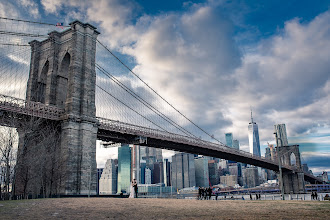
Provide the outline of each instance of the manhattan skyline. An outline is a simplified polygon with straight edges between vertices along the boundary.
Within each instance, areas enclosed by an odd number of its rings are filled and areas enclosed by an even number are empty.
[[[151,1],[120,1],[116,0],[84,1],[14,0],[0,3],[0,17],[16,18],[53,23],[62,22],[66,25],[76,19],[90,23],[98,28],[101,33],[100,38],[112,50],[122,55],[134,71],[172,104],[199,125],[225,143],[225,133],[231,133],[240,142],[240,149],[249,151],[247,128],[249,121],[249,107],[253,106],[254,120],[258,122],[261,156],[268,142],[275,145],[274,124],[286,124],[288,144],[299,144],[303,160],[316,173],[330,170],[330,118],[329,107],[330,93],[329,64],[330,50],[330,18],[329,3],[323,2],[300,1],[252,3],[245,1],[170,1],[158,3]]]

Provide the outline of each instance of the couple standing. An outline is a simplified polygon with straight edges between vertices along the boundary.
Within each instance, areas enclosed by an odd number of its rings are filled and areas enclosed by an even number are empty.
[[[137,198],[138,188],[136,179],[133,179],[131,183],[130,189],[130,193],[129,198]]]

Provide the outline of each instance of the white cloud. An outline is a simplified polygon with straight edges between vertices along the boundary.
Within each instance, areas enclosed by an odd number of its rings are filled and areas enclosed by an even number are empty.
[[[233,31],[233,22],[219,10],[219,1],[212,1],[202,4],[185,4],[185,12],[170,12],[153,16],[143,15],[140,6],[130,1],[109,0],[87,1],[41,0],[41,4],[47,13],[57,14],[61,9],[66,15],[66,21],[78,18],[96,24],[101,32],[99,38],[113,49],[117,49],[126,55],[130,55],[136,64],[134,71],[172,104],[211,133],[223,140],[225,132],[233,132],[235,138],[239,139],[243,149],[247,148],[247,128],[250,117],[249,107],[252,106],[255,119],[259,125],[260,138],[262,142],[273,140],[273,125],[277,123],[286,123],[289,136],[305,134],[330,125],[329,116],[330,82],[329,78],[330,36],[330,11],[324,12],[308,23],[302,23],[297,19],[287,21],[283,29],[270,38],[253,44],[257,46],[244,55],[239,52]],[[0,3],[0,15],[4,16],[11,11],[17,13],[11,3]],[[159,103],[167,115],[174,115],[173,110],[169,110]],[[26,7],[30,7],[31,0],[21,0]],[[187,125],[181,119],[177,119],[181,125]],[[240,15],[239,22],[243,22]]]
[[[30,16],[31,14],[33,18],[39,18],[40,16],[38,5],[35,1],[31,0],[18,0],[18,3],[22,6],[28,10]]]
[[[286,23],[284,29],[274,36],[258,43],[256,48],[243,56],[239,52],[233,39],[233,24],[221,15],[214,3],[198,4],[188,7],[186,12],[162,14],[152,17],[144,15],[137,18],[133,12],[138,6],[131,4],[124,8],[120,2],[114,1],[100,1],[88,10],[89,19],[100,23],[103,30],[100,37],[107,38],[110,46],[120,48],[123,53],[132,56],[137,64],[133,70],[170,102],[189,117],[196,121],[217,137],[223,140],[224,133],[229,131],[234,133],[234,137],[240,140],[244,147],[247,143],[247,126],[250,119],[250,106],[253,107],[254,117],[259,125],[261,141],[271,141],[273,137],[273,124],[286,122],[289,137],[308,132],[307,128],[329,126],[329,77],[328,70],[330,69],[328,60],[330,51],[329,21],[329,12],[323,13],[309,23],[302,24],[297,18]]]
[[[312,127],[316,127],[320,124],[326,126],[330,124],[329,117],[329,100],[330,96],[328,91],[329,83],[329,73],[330,65],[329,61],[330,53],[330,27],[329,23],[330,15],[329,11],[318,16],[308,24],[301,24],[297,19],[287,22],[283,31],[272,38],[260,43],[258,49],[252,54],[246,54],[243,60],[243,65],[236,70],[235,77],[239,83],[235,92],[224,97],[230,105],[230,111],[228,114],[233,123],[233,127],[236,133],[246,133],[246,129],[248,117],[248,109],[251,104],[255,110],[255,118],[259,125],[261,139],[271,138],[272,134],[273,124],[280,123],[287,123],[288,135],[292,136],[305,133]],[[241,116],[230,114],[235,111],[240,112],[244,111]],[[237,125],[242,126],[238,129]]]
[[[0,4],[0,16],[3,17],[10,17],[8,18],[15,17],[13,18],[18,17],[19,13],[17,9],[18,8],[14,6],[11,2],[7,1],[1,1]]]

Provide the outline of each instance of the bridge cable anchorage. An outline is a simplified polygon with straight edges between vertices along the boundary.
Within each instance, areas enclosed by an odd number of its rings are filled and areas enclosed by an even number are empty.
[[[143,80],[136,74],[133,72],[131,68],[130,68],[123,62],[114,54],[103,44],[98,40],[96,41],[104,48],[114,57],[126,68],[135,76],[144,84],[151,90],[159,97],[170,106],[177,112],[187,120],[200,130],[213,139],[222,144],[221,142],[212,135],[210,134],[195,123],[190,119],[187,117],[177,109],[164,98],[152,88]]]
[[[133,111],[137,114],[153,124],[157,127],[164,131],[168,133],[171,133],[169,132],[165,129],[155,123],[135,110],[120,100],[104,89],[98,85],[96,85],[97,87],[109,95],[113,98],[115,99],[122,104],[128,108]]]
[[[181,126],[165,115],[144,99],[129,88],[122,83],[114,76],[107,71],[98,64],[96,62],[96,68],[100,70],[100,71],[114,82],[132,96],[149,109],[155,113],[163,119],[181,131],[185,134],[192,137],[197,138],[197,136],[196,136]]]

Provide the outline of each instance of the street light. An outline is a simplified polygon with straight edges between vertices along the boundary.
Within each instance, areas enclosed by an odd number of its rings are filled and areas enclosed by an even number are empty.
[[[284,196],[283,177],[281,163],[279,152],[278,140],[280,140],[281,142],[281,147],[282,145],[282,141],[280,137],[279,139],[277,136],[277,132],[274,132],[276,138],[277,148],[277,154],[279,166],[280,180],[280,188],[281,192],[282,200],[285,200]]]

